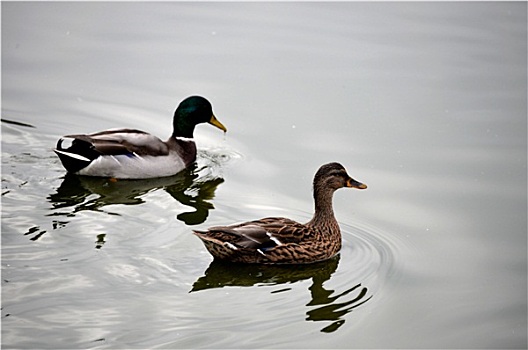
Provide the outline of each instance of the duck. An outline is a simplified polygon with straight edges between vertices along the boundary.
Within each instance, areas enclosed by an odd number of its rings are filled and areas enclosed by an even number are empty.
[[[215,259],[237,263],[272,264],[300,264],[313,263],[329,259],[337,255],[341,249],[342,243],[340,228],[333,211],[333,193],[340,188],[347,188],[366,189],[367,185],[356,180],[349,176],[344,166],[336,162],[332,162],[321,166],[317,171],[313,181],[314,213],[312,219],[304,224],[285,217],[269,217],[227,226],[217,226],[211,227],[206,230],[193,230],[193,234],[197,236],[204,244],[206,249]]]
[[[170,176],[175,175],[195,162],[197,150],[193,134],[196,125],[203,123],[208,123],[227,133],[226,127],[214,116],[211,103],[205,98],[201,96],[190,96],[180,102],[174,113],[172,134],[167,141],[163,141],[157,137],[141,130],[126,128],[114,129],[88,134],[80,134],[66,135],[60,138],[54,150],[67,172],[79,175],[103,177],[118,179],[144,179]]]

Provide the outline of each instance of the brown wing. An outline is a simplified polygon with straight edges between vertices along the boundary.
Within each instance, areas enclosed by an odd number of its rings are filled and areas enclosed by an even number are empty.
[[[277,217],[271,217],[249,222],[258,225],[266,230],[270,234],[284,244],[287,243],[297,243],[307,239],[311,234],[310,228],[305,225],[287,218]]]
[[[310,233],[309,228],[288,218],[266,218],[231,226],[219,226],[209,228],[207,232],[200,232],[219,241],[228,242],[237,246],[245,248],[265,250],[288,243],[297,243],[306,238]]]
[[[64,136],[77,140],[83,141],[91,145],[95,150],[104,155],[114,155],[134,153],[138,155],[145,155],[158,156],[168,154],[169,150],[167,145],[157,137],[142,131],[133,129],[119,129],[100,132],[88,135],[70,135]]]

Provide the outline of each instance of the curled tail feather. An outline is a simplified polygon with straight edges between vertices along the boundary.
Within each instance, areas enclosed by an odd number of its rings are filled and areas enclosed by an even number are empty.
[[[94,147],[93,144],[85,140],[74,138],[70,147],[64,148],[63,145],[65,138],[60,138],[57,143],[56,148],[54,151],[57,155],[68,172],[75,173],[89,165],[90,163],[101,155]]]

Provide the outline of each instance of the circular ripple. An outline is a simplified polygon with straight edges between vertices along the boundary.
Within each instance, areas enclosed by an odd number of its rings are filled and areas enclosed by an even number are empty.
[[[363,282],[368,284],[371,290],[377,290],[386,279],[387,276],[393,273],[397,261],[396,256],[398,249],[398,244],[391,234],[385,232],[371,225],[361,224],[355,224],[353,225],[340,222],[343,239],[343,246],[341,252],[342,259],[347,263],[343,263],[345,272],[353,275]]]

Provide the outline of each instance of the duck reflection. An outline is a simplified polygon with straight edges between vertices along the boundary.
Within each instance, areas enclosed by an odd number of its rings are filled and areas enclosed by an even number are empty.
[[[179,202],[194,209],[194,211],[181,213],[176,217],[188,225],[195,225],[203,223],[206,219],[210,210],[215,208],[210,201],[214,198],[217,187],[224,182],[223,178],[208,173],[204,175],[200,174],[204,168],[198,170],[196,166],[184,170],[176,175],[168,177],[139,180],[121,180],[73,175],[68,173],[61,184],[54,193],[48,196],[54,210],[53,216],[72,216],[76,213],[84,210],[99,211],[105,206],[114,204],[137,205],[145,202],[143,195],[156,190],[163,189]],[[73,211],[64,212],[56,211],[65,208],[73,208]]]
[[[368,289],[358,284],[341,292],[336,294],[334,290],[325,289],[323,285],[337,269],[341,257],[337,256],[326,261],[303,265],[274,265],[240,264],[213,260],[203,275],[194,283],[190,292],[195,292],[207,289],[234,286],[274,285],[289,284],[303,280],[312,279],[312,285],[308,288],[311,295],[311,301],[306,305],[309,309],[306,313],[306,321],[327,321],[331,323],[320,330],[327,333],[335,331],[345,323],[344,316],[371,299],[372,295],[368,296]],[[271,293],[284,292],[292,288],[285,288]],[[351,298],[345,299],[349,294]]]

